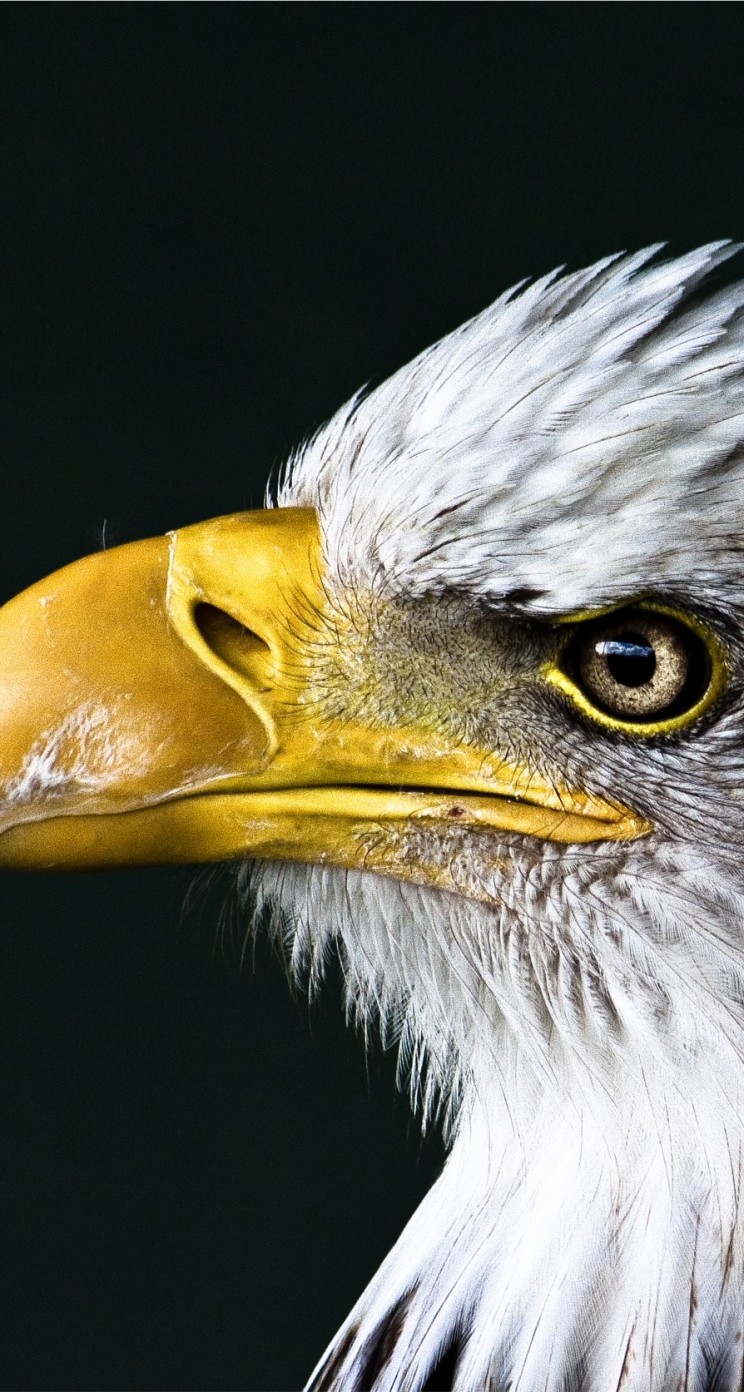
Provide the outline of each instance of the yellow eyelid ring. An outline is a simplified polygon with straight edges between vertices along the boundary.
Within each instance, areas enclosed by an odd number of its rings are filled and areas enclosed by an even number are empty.
[[[558,659],[549,659],[541,669],[541,676],[549,685],[559,690],[588,718],[608,729],[635,736],[652,737],[670,734],[690,726],[715,704],[725,690],[729,676],[729,661],[725,646],[714,630],[696,615],[667,604],[650,600],[629,600],[600,609],[575,613],[558,620],[568,631]],[[625,719],[610,713],[594,703],[562,665],[566,654],[582,627],[625,612],[630,616],[634,613],[646,613],[674,620],[695,636],[705,649],[710,667],[708,681],[702,694],[685,710],[662,718],[649,720]]]

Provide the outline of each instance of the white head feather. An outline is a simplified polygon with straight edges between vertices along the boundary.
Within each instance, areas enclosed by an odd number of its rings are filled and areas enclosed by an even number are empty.
[[[329,565],[360,583],[386,582],[414,595],[449,584],[497,602],[515,588],[541,591],[541,611],[558,613],[594,604],[599,586],[606,603],[651,580],[720,579],[720,565],[730,567],[727,526],[742,478],[724,467],[744,436],[744,297],[738,284],[685,308],[683,303],[705,275],[737,250],[729,243],[715,243],[672,262],[650,262],[657,247],[561,277],[554,273],[521,290],[519,286],[414,360],[372,393],[353,400],[292,461],[279,503],[314,506],[321,512]]]
[[[255,900],[278,909],[293,967],[318,973],[330,942],[342,952],[351,1007],[401,1039],[401,1055],[426,1114],[438,1089],[449,1103],[451,1153],[443,1174],[341,1330],[312,1387],[350,1392],[420,1392],[442,1352],[457,1345],[457,1392],[641,1392],[740,1388],[744,1379],[744,1214],[740,1203],[744,1149],[744,804],[744,718],[739,685],[744,572],[744,288],[689,298],[707,272],[733,254],[731,244],[717,243],[668,263],[653,260],[655,248],[510,292],[371,393],[346,406],[293,460],[278,501],[318,508],[331,590],[396,597],[408,606],[438,594],[539,620],[655,593],[702,611],[726,634],[732,675],[724,705],[689,738],[633,743],[577,724],[554,731],[555,760],[580,783],[616,792],[655,823],[652,837],[630,845],[566,847],[508,836],[489,842],[455,828],[439,852],[460,867],[461,895],[328,867],[259,866],[251,882]]]

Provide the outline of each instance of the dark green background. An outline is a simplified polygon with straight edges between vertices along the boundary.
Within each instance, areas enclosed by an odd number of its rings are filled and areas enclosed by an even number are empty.
[[[363,382],[379,379],[521,277],[664,238],[678,251],[705,239],[744,234],[741,133],[743,18],[741,5],[469,4],[9,5],[0,10],[2,415],[0,599],[102,543],[124,541],[259,503],[268,469]],[[7,876],[0,881],[0,1083],[2,1108],[0,1382],[4,1388],[297,1388],[428,1185],[441,1157],[436,1141],[422,1146],[394,1085],[393,1059],[371,1058],[343,1027],[334,991],[309,1017],[263,946],[238,969],[242,929],[224,872],[196,876],[188,869],[49,878]]]

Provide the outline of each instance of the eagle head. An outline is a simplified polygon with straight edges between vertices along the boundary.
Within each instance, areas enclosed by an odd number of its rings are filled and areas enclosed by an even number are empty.
[[[737,249],[719,242],[666,262],[654,248],[518,287],[372,391],[359,394],[293,456],[265,511],[230,516],[84,559],[31,588],[0,611],[0,864],[12,868],[234,859],[245,904],[282,940],[292,972],[315,984],[332,949],[340,955],[350,1013],[399,1043],[401,1068],[424,1119],[441,1117],[449,1143],[445,1168],[310,1378],[313,1392],[419,1392],[451,1385],[458,1392],[724,1392],[744,1385],[744,1217],[740,1203],[744,1139],[744,289],[706,289],[705,277]]]

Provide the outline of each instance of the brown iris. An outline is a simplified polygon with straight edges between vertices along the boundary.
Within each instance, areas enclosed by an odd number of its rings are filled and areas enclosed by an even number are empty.
[[[689,627],[671,616],[643,610],[618,611],[603,619],[582,626],[567,654],[574,679],[587,698],[603,711],[617,718],[633,722],[648,722],[682,714],[701,698],[710,680],[710,665],[704,645]]]

